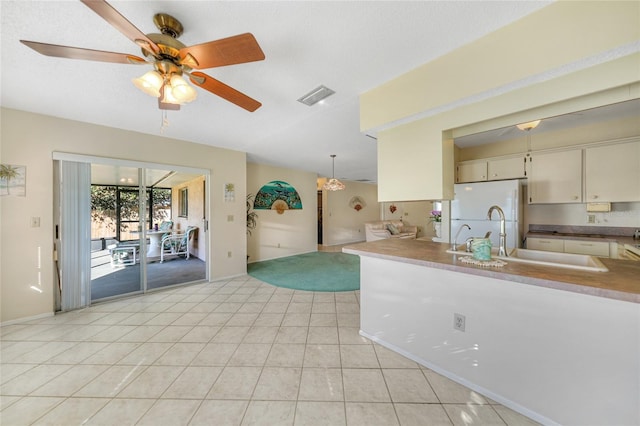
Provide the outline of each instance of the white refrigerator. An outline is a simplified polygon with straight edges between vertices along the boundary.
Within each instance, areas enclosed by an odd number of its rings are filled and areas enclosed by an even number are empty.
[[[464,243],[468,237],[484,237],[487,232],[491,231],[490,238],[494,247],[499,247],[500,222],[498,212],[494,211],[490,221],[487,215],[491,206],[498,205],[504,212],[506,224],[506,238],[507,250],[522,246],[522,238],[523,190],[522,183],[518,180],[507,180],[458,184],[453,185],[455,196],[451,203],[451,215],[450,240],[452,244],[458,232],[457,244]],[[465,223],[472,229],[465,228],[460,231]]]

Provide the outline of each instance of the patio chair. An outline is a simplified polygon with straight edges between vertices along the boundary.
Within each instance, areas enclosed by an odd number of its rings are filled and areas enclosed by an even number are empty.
[[[162,238],[161,245],[162,248],[160,258],[161,256],[160,263],[164,262],[164,257],[168,255],[185,255],[185,259],[189,259],[190,255],[190,246],[189,242],[197,229],[195,226],[188,226],[185,232],[180,234],[167,235]]]
[[[162,221],[158,227],[158,231],[167,231],[160,237],[161,241],[166,237],[171,235],[171,231],[173,226],[173,222],[171,221]],[[168,246],[167,244],[166,249],[170,249],[170,248],[169,244]],[[163,249],[164,248],[166,246],[162,245]]]

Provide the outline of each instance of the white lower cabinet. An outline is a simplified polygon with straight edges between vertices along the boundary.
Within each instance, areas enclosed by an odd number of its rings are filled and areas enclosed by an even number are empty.
[[[603,257],[610,257],[610,242],[598,241],[575,240],[552,238],[543,238],[535,237],[533,238],[527,238],[527,249],[536,250],[581,254]]]
[[[609,257],[610,253],[609,246],[611,245],[607,242],[597,242],[577,240],[564,240],[564,252],[569,253],[583,254],[602,257]]]
[[[527,238],[527,248],[533,250],[538,250],[558,252],[564,252],[564,240],[560,239],[534,238]]]

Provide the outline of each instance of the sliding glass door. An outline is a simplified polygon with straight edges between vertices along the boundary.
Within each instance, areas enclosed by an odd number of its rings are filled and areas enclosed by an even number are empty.
[[[204,191],[207,175],[182,168],[139,167],[134,163],[115,160],[87,158],[70,154],[59,154],[63,157],[80,157],[80,161],[59,161],[63,163],[85,165],[80,169],[69,168],[71,172],[87,179],[56,178],[56,210],[61,212],[56,221],[56,231],[61,229],[65,239],[56,237],[56,245],[60,247],[60,256],[68,262],[76,258],[80,260],[60,267],[61,282],[57,308],[65,310],[86,306],[95,301],[139,293],[170,286],[205,280],[207,276],[206,223],[206,195]],[[78,193],[86,193],[86,208],[77,208]],[[60,303],[64,295],[77,302]],[[63,209],[61,205],[69,200],[73,203]],[[74,186],[64,187],[71,181]]]

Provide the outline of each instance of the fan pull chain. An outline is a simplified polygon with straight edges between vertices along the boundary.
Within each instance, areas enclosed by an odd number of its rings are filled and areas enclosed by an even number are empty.
[[[163,110],[161,114],[162,122],[161,120],[160,133],[163,134],[164,134],[164,130],[169,126],[169,122],[168,117],[167,110]]]

